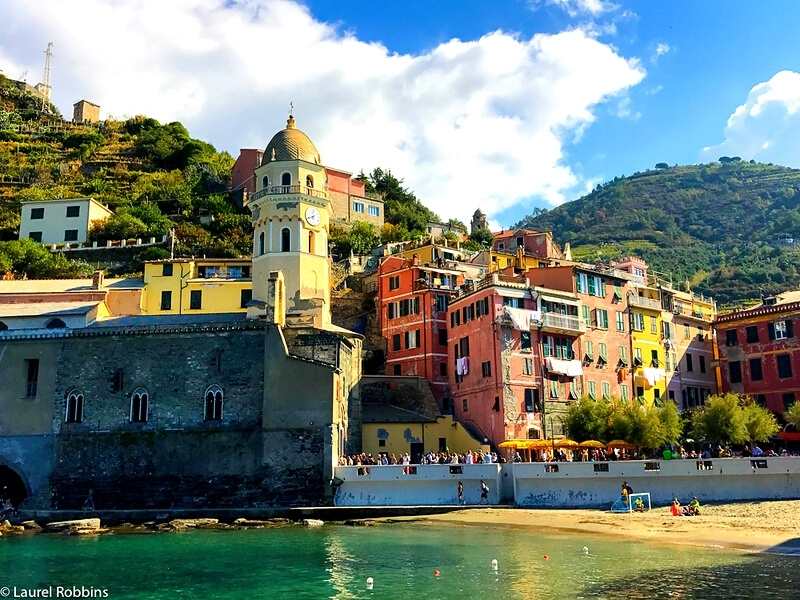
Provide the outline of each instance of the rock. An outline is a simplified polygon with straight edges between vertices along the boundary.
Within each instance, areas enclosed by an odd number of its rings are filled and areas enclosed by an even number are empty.
[[[96,530],[100,529],[101,523],[99,518],[90,518],[86,519],[74,520],[67,521],[53,522],[46,524],[45,529],[49,531],[59,532],[72,529],[84,529],[88,530],[92,529]]]
[[[300,524],[306,527],[320,527],[324,525],[324,521],[317,519],[303,519]]]
[[[377,525],[374,520],[364,519],[355,519],[353,520],[346,520],[344,523],[345,525],[363,527],[369,527]]]
[[[234,521],[233,525],[240,527],[258,528],[286,526],[290,523],[289,519],[278,518],[261,520],[255,519],[239,518]]]
[[[36,521],[30,520],[26,521],[23,521],[21,524],[26,530],[39,531],[43,528],[37,524]]]
[[[214,526],[219,524],[219,520],[214,518],[199,518],[195,519],[174,519],[168,523],[177,528],[206,528],[210,526]]]
[[[106,528],[95,528],[76,527],[64,530],[64,535],[77,536],[86,536],[97,535],[109,532],[110,530]]]
[[[0,524],[0,530],[4,530],[10,527],[11,527],[11,525],[10,521],[6,520],[5,520],[1,523]]]

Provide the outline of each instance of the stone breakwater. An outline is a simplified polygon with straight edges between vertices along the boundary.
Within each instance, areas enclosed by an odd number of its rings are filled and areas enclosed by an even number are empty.
[[[49,522],[42,525],[33,520],[27,520],[13,525],[8,519],[0,523],[0,536],[20,536],[36,534],[50,534],[76,536],[93,536],[114,533],[157,533],[180,532],[192,530],[236,530],[290,527],[321,527],[326,523],[318,519],[308,519],[292,520],[284,518],[254,519],[241,517],[227,523],[215,518],[174,519],[162,522],[152,521],[141,523],[121,523],[111,526],[104,526],[99,518],[91,518]],[[354,526],[375,524],[366,520],[347,520],[345,524]]]

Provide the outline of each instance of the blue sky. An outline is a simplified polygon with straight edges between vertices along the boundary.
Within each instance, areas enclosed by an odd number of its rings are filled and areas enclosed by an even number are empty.
[[[620,118],[613,103],[598,110],[597,119],[576,142],[566,148],[568,162],[588,179],[608,179],[651,167],[658,162],[685,164],[701,162],[701,148],[721,142],[726,121],[755,83],[765,81],[781,70],[800,70],[800,3],[790,0],[770,0],[769,4],[739,0],[728,2],[673,0],[666,2],[618,2],[618,9],[595,17],[582,13],[572,16],[559,5],[520,0],[498,3],[472,0],[428,2],[386,2],[379,11],[373,11],[374,3],[364,0],[354,0],[344,3],[313,1],[308,3],[315,15],[357,32],[360,38],[380,41],[396,52],[420,53],[451,38],[472,39],[496,29],[528,35],[544,32],[554,33],[592,21],[614,24],[617,31],[601,35],[601,39],[617,47],[623,55],[639,57],[648,74],[629,94],[631,116]],[[530,204],[510,208],[496,217],[506,223],[525,215],[532,205],[547,205],[533,197]],[[668,44],[667,54],[655,56],[658,44]]]
[[[299,126],[315,141],[326,164],[356,172],[380,166],[391,170],[441,216],[465,219],[480,206],[496,225],[509,225],[539,206],[551,206],[580,196],[600,181],[652,167],[656,162],[691,163],[714,160],[724,154],[800,167],[800,2],[787,0],[760,2],[695,0],[626,2],[619,0],[394,1],[200,0],[83,0],[82,12],[59,0],[5,0],[0,3],[0,69],[14,77],[27,70],[31,83],[38,80],[44,46],[54,41],[53,99],[66,115],[76,99],[87,98],[101,104],[104,116],[120,118],[140,114],[184,122],[193,134],[237,155],[239,148],[263,147],[284,122],[292,100]]]

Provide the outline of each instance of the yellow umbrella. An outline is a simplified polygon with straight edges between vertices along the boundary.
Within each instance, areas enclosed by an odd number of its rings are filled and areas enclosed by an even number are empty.
[[[596,440],[587,440],[580,443],[578,447],[585,448],[605,448],[606,444]]]
[[[525,444],[530,440],[520,439],[514,439],[508,440],[502,442],[498,444],[498,448],[509,448],[513,449],[518,448],[525,447]]]
[[[613,440],[607,444],[607,448],[620,448],[631,449],[636,446],[624,440]]]
[[[574,448],[579,446],[579,444],[573,440],[566,438],[555,441],[554,446],[560,448]]]
[[[525,448],[530,449],[539,449],[548,448],[552,446],[552,440],[538,439],[530,439],[526,441]]]

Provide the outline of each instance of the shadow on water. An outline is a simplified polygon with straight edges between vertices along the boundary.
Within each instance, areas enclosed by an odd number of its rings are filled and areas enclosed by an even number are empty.
[[[704,565],[693,568],[663,568],[659,569],[657,565],[630,576],[607,579],[584,586],[580,598],[625,598],[629,600],[651,600],[657,598],[670,598],[716,600],[732,598],[784,599],[797,597],[800,586],[800,538],[794,538],[779,546],[773,547],[762,553],[743,555],[740,560],[726,564]],[[686,549],[686,553],[692,553],[693,549]]]

